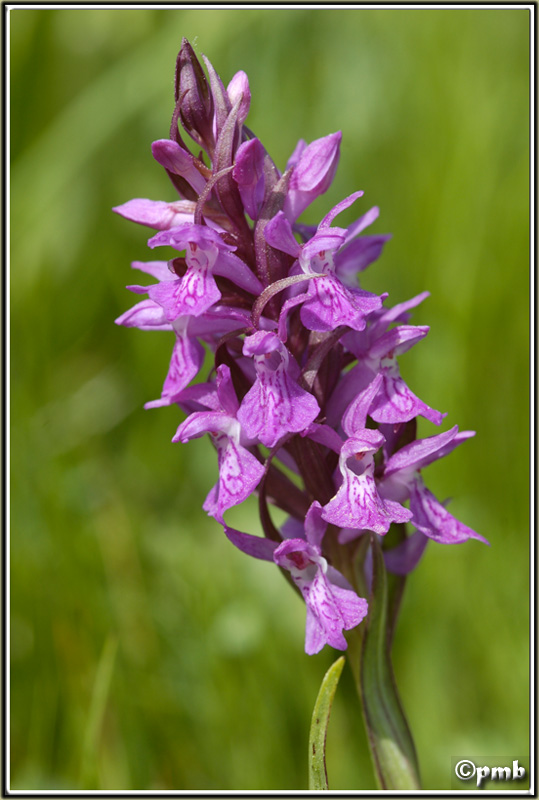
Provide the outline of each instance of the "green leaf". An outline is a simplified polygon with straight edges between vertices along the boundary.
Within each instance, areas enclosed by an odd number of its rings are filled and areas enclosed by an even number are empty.
[[[377,537],[373,536],[371,541],[373,560],[373,579],[369,607],[368,627],[364,635],[360,668],[360,686],[367,730],[377,778],[382,789],[420,789],[419,772],[413,739],[397,692],[390,658],[387,633],[388,621],[388,582],[382,553]]]
[[[328,790],[328,786],[325,755],[327,731],[332,703],[340,676],[346,659],[342,656],[333,663],[324,676],[314,708],[312,717],[309,741],[309,790]]]

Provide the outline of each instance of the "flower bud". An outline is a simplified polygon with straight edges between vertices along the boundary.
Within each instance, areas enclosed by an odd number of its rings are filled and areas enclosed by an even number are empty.
[[[336,171],[340,154],[341,132],[337,132],[312,142],[303,149],[296,161],[290,181],[288,194],[284,209],[285,214],[291,222],[295,221],[307,206],[326,191],[330,186]]]
[[[242,100],[238,116],[238,121],[240,125],[244,122],[249,112],[251,97],[248,79],[246,73],[242,71],[238,71],[232,78],[227,87],[227,93],[231,104],[233,107],[241,94]]]
[[[256,220],[264,199],[264,187],[265,183],[264,172],[264,148],[258,139],[255,138],[242,143],[237,151],[234,169],[232,175],[238,186],[242,202],[251,219]]]
[[[205,74],[191,46],[187,40],[183,39],[177,66],[179,95],[178,99],[179,105],[180,118],[183,126],[190,136],[211,155],[214,147],[213,119],[214,115],[214,107],[213,100]]]

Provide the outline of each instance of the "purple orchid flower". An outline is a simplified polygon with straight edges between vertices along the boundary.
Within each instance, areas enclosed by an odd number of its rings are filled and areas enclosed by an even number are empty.
[[[402,379],[396,357],[405,352],[428,334],[428,326],[400,325],[388,331],[383,332],[382,325],[377,321],[364,333],[347,335],[342,341],[358,359],[358,363],[344,377],[328,407],[328,417],[334,420],[342,415],[348,401],[356,402],[357,393],[364,391],[379,374],[381,378],[377,384],[377,390],[368,408],[368,415],[378,423],[394,425],[400,423],[407,422],[417,416],[422,416],[439,426],[446,415],[430,407],[416,396]],[[344,416],[351,416],[351,411],[347,410]]]
[[[411,521],[419,531],[428,537],[445,544],[456,544],[474,538],[488,544],[485,538],[468,527],[456,520],[425,486],[420,475],[420,470],[442,457],[447,455],[460,444],[476,434],[472,431],[459,432],[457,424],[450,430],[424,439],[416,440],[402,448],[390,457],[385,465],[383,476],[378,485],[380,493],[384,498],[389,498],[402,502],[409,498],[412,515]]]
[[[305,516],[304,532],[296,529],[302,525],[295,525],[297,536],[293,538],[285,538],[281,544],[225,527],[225,533],[235,546],[253,557],[274,562],[291,573],[292,579],[299,589],[305,601],[307,609],[305,644],[305,652],[310,655],[317,653],[327,644],[339,650],[344,650],[348,647],[342,631],[356,627],[368,613],[368,602],[357,595],[342,574],[329,565],[322,555],[321,544],[327,525],[322,521],[321,506],[315,501]]]
[[[168,280],[164,284],[151,287],[129,287],[135,291],[148,292],[150,297],[164,307],[170,320],[183,313],[198,317],[221,299],[221,293],[215,281],[214,274],[224,276],[246,291],[257,294],[263,290],[261,282],[232,251],[236,249],[233,245],[226,244],[218,232],[206,226],[191,224],[184,224],[167,231],[161,231],[149,240],[148,245],[152,247],[168,245],[180,251],[186,250],[186,263],[188,268],[184,276],[172,285]]]
[[[253,358],[257,377],[255,382],[243,399],[238,415],[238,419],[249,437],[258,440],[271,449],[285,434],[302,432],[313,422],[320,410],[318,403],[313,395],[299,386],[295,379],[299,373],[298,367],[277,335],[271,332],[260,331],[245,338],[243,349],[244,354]]]
[[[263,287],[242,261],[230,252],[234,247],[224,243],[218,233],[208,227],[192,224],[182,224],[169,231],[162,231],[150,240],[149,246],[170,245],[180,250],[186,249],[187,272],[180,278],[169,269],[144,269],[158,279],[160,283],[149,286],[131,285],[126,287],[137,294],[148,293],[150,300],[163,308],[165,321],[172,322],[182,316],[200,316],[221,300],[221,293],[213,277],[214,272],[229,277],[240,286],[250,292],[259,292]],[[166,262],[148,262],[154,265]]]
[[[384,245],[391,238],[391,234],[359,235],[379,217],[379,207],[372,207],[348,228],[344,243],[334,256],[335,273],[342,283],[352,287],[359,287],[358,273],[363,271],[380,256]],[[318,227],[295,223],[292,229],[299,233],[306,243],[317,233]],[[363,191],[351,195],[352,202],[358,197],[363,196]],[[343,202],[347,203],[350,198],[346,198]]]
[[[176,338],[167,375],[160,398],[145,404],[146,409],[177,403],[177,397],[197,375],[204,360],[204,349],[197,339],[220,336],[230,330],[246,324],[248,320],[239,310],[233,309],[214,307],[211,312],[195,317],[184,315],[174,317],[164,302],[157,303],[155,297],[143,300],[118,318],[115,323],[128,327],[137,327],[143,330],[166,330],[175,332]],[[167,262],[159,261],[133,262],[133,268],[147,273],[160,281],[155,287],[160,287],[161,298],[171,298],[170,286],[177,293],[180,282],[175,273],[171,272]],[[148,291],[154,287],[128,286],[134,292]]]
[[[382,376],[382,383],[369,411],[370,416],[377,422],[394,424],[408,421],[418,415],[425,417],[438,426],[446,415],[433,409],[417,397],[408,387],[402,379],[396,358],[396,354],[402,354],[427,334],[429,329],[427,326],[411,326],[401,325],[385,333],[370,347],[368,356],[361,366],[365,371],[370,370],[372,376],[379,372]]]
[[[204,361],[204,348],[200,343],[200,339],[211,342],[241,325],[245,326],[247,321],[241,313],[234,309],[222,309],[217,306],[207,313],[198,317],[181,316],[176,319],[172,324],[176,337],[169,368],[160,399],[145,403],[145,408],[153,408],[172,404],[177,402],[190,382],[197,376]]]
[[[299,270],[312,277],[306,292],[289,299],[282,308],[279,326],[281,338],[286,338],[284,325],[287,313],[296,305],[302,304],[300,315],[302,323],[311,331],[331,331],[342,324],[361,332],[366,326],[366,316],[382,308],[382,297],[347,285],[341,281],[336,272],[335,259],[341,249],[350,243],[359,231],[355,224],[348,229],[330,226],[334,218],[364,193],[357,192],[339,203],[323,219],[314,235],[302,246],[296,241],[290,223],[282,211],[278,212],[264,230],[265,239],[270,245],[287,253],[298,260]]]
[[[220,300],[221,294],[213,276],[213,268],[221,252],[236,249],[232,246],[225,244],[219,234],[207,227],[194,224],[184,224],[167,231],[162,231],[150,239],[148,243],[150,247],[169,245],[180,251],[186,250],[187,271],[183,277],[173,282],[168,280],[144,289],[152,299],[164,308],[168,319],[172,321],[182,315],[199,316]]]
[[[384,437],[377,431],[366,429],[360,434],[348,439],[342,446],[339,462],[339,468],[343,478],[342,484],[333,498],[323,509],[323,518],[328,522],[345,529],[370,530],[381,535],[387,533],[392,522],[408,522],[413,514],[398,502],[388,499],[383,499],[378,492],[374,476],[374,453],[383,445]]]
[[[220,405],[220,409],[192,413],[179,427],[172,442],[185,442],[209,432],[218,454],[219,478],[218,482],[209,493],[203,506],[207,513],[221,521],[226,510],[244,501],[254,490],[260,481],[264,472],[264,467],[242,444],[245,438],[236,415],[239,405],[232,382],[230,368],[222,364],[217,371],[217,397]]]

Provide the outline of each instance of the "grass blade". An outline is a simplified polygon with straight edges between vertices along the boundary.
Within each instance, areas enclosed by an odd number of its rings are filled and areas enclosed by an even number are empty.
[[[314,708],[312,718],[309,741],[309,790],[328,790],[328,786],[325,754],[327,731],[332,703],[345,660],[343,655],[333,663],[324,676]]]

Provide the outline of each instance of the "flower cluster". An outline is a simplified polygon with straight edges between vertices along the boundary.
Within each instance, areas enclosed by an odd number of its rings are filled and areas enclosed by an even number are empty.
[[[382,296],[361,289],[356,275],[378,258],[389,236],[363,233],[379,214],[373,207],[346,228],[334,223],[339,215],[363,196],[357,191],[333,207],[316,228],[297,221],[304,210],[331,185],[339,159],[341,134],[336,132],[308,144],[300,140],[281,174],[260,141],[244,124],[251,104],[247,75],[238,71],[226,88],[206,57],[207,76],[188,42],[184,39],[176,64],[175,105],[169,138],[153,142],[152,155],[166,171],[180,198],[169,202],[134,199],[114,209],[119,215],[158,231],[148,242],[150,248],[173,248],[162,260],[132,263],[157,282],[127,287],[144,298],[116,320],[119,325],[171,332],[173,337],[172,358],[160,397],[146,407],[176,404],[187,414],[172,440],[185,443],[208,432],[217,453],[219,478],[205,500],[204,509],[223,525],[226,535],[242,551],[280,566],[304,597],[307,610],[305,649],[311,655],[327,644],[342,650],[348,646],[342,632],[356,627],[368,612],[367,600],[360,598],[344,574],[362,536],[386,535],[392,525],[401,526],[398,545],[383,550],[387,569],[401,575],[415,567],[429,538],[447,544],[483,538],[455,519],[424,485],[420,471],[474,434],[453,429],[417,440],[415,419],[420,415],[439,427],[445,415],[420,400],[402,380],[396,358],[426,336],[429,327],[410,325],[410,313],[429,293],[391,307]],[[232,529],[224,520],[226,511],[257,493],[264,538]],[[279,532],[271,521],[268,502],[284,510],[290,516]],[[195,383],[208,348],[215,356],[209,379]],[[201,151],[193,155],[180,134],[179,123]],[[412,536],[402,533],[408,521],[416,528]]]

